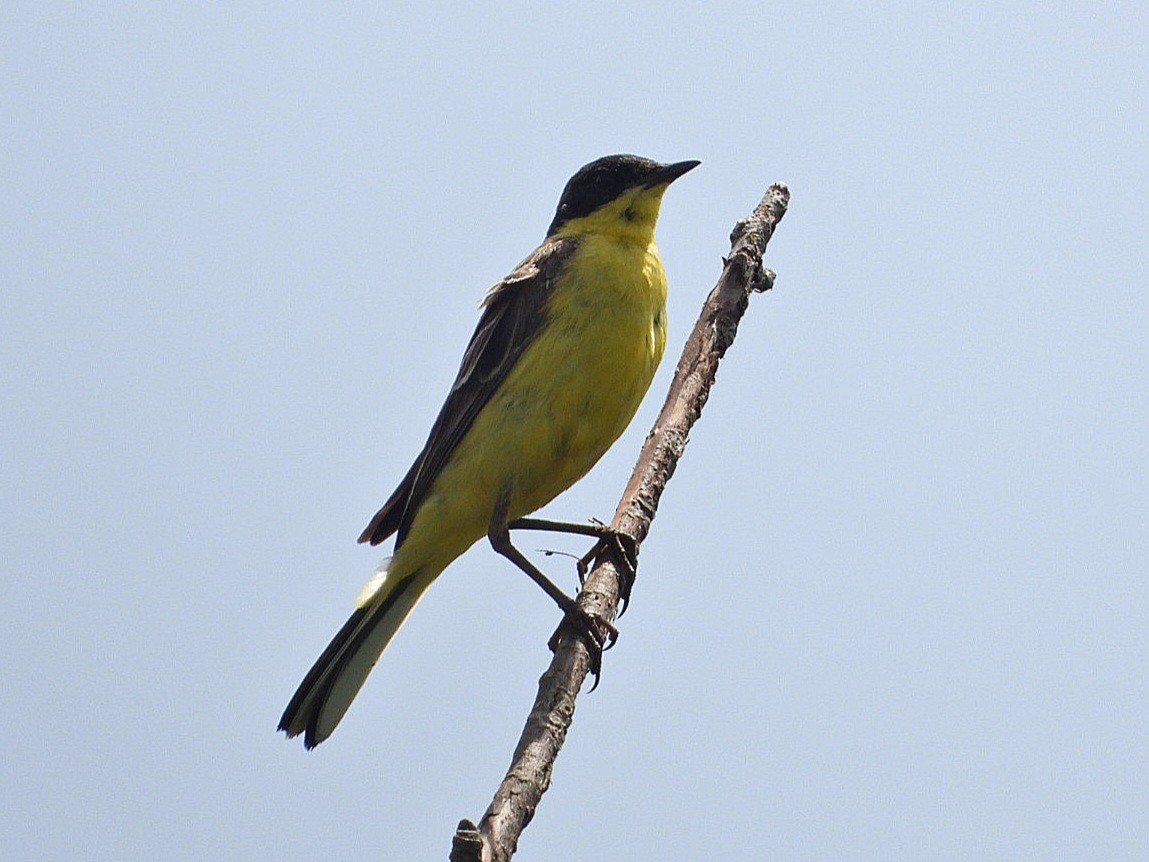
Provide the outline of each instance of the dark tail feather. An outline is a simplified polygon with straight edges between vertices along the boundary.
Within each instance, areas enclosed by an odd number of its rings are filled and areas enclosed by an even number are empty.
[[[385,595],[368,606],[357,609],[338,632],[306,675],[281,717],[278,728],[290,738],[304,733],[304,747],[311,749],[326,739],[337,726],[383,651],[429,585],[430,579],[420,578],[417,571],[389,588],[384,584]]]

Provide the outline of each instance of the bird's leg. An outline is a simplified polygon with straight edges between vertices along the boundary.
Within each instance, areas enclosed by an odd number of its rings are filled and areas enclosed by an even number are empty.
[[[597,541],[587,554],[578,560],[576,566],[581,587],[592,564],[605,557],[613,563],[619,575],[620,618],[628,607],[631,591],[636,577],[637,557],[637,544],[632,537],[597,521],[587,524],[562,522],[531,518],[521,518],[507,524],[509,530],[523,529],[536,531],[557,532],[595,537]]]
[[[509,524],[506,519],[507,495],[505,491],[500,497],[488,529],[488,538],[495,551],[510,560],[546,592],[565,613],[565,622],[570,624],[584,640],[590,657],[590,672],[595,678],[593,689],[597,684],[601,669],[602,652],[613,645],[619,633],[610,622],[591,615],[569,597],[519,551],[510,540]],[[548,644],[553,651],[557,645],[558,631]]]

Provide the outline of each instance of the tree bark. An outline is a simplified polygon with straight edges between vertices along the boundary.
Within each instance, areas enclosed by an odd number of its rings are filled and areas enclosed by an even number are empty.
[[[611,522],[611,528],[630,537],[637,547],[648,534],[660,497],[686,447],[690,430],[699,417],[715,379],[718,365],[734,338],[751,293],[771,289],[775,274],[763,266],[762,257],[776,226],[787,210],[790,192],[783,182],[772,185],[751,215],[737,223],[731,235],[731,249],[718,282],[709,295],[684,348],[663,407],[647,439]],[[551,779],[553,765],[573,718],[576,698],[590,669],[590,656],[582,640],[560,628],[552,661],[539,681],[539,689],[507,772],[478,826],[466,819],[460,822],[453,841],[450,862],[509,862]],[[619,608],[620,576],[611,562],[604,559],[589,574],[576,600],[585,611],[603,619],[614,619]]]

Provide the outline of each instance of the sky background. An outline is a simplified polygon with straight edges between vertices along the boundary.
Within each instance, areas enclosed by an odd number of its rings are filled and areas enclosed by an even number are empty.
[[[730,229],[777,179],[791,185],[793,202],[767,253],[777,289],[755,297],[643,549],[635,596],[596,692],[583,696],[549,790],[516,859],[1129,860],[1149,858],[1149,510],[1147,377],[1148,14],[1143,3],[668,4],[202,4],[16,2],[0,10],[0,565],[1,845],[13,860],[445,859],[457,820],[480,817],[505,769],[546,662],[557,611],[539,590],[482,544],[447,569],[386,654],[335,736],[311,754],[274,731],[283,706],[385,551],[355,545],[359,531],[410,466],[453,378],[484,293],[541,240],[564,182],[581,164],[613,151],[704,163],[667,193],[658,236],[671,284],[669,355],[635,423],[594,472],[545,511],[567,518],[610,517],[702,300],[718,276]],[[543,564],[570,589],[574,570],[555,557]]]

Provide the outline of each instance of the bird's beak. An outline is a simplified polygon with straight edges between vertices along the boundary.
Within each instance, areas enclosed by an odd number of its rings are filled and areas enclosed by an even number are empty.
[[[700,164],[699,160],[688,160],[680,162],[662,165],[652,173],[644,184],[645,189],[670,183]]]

